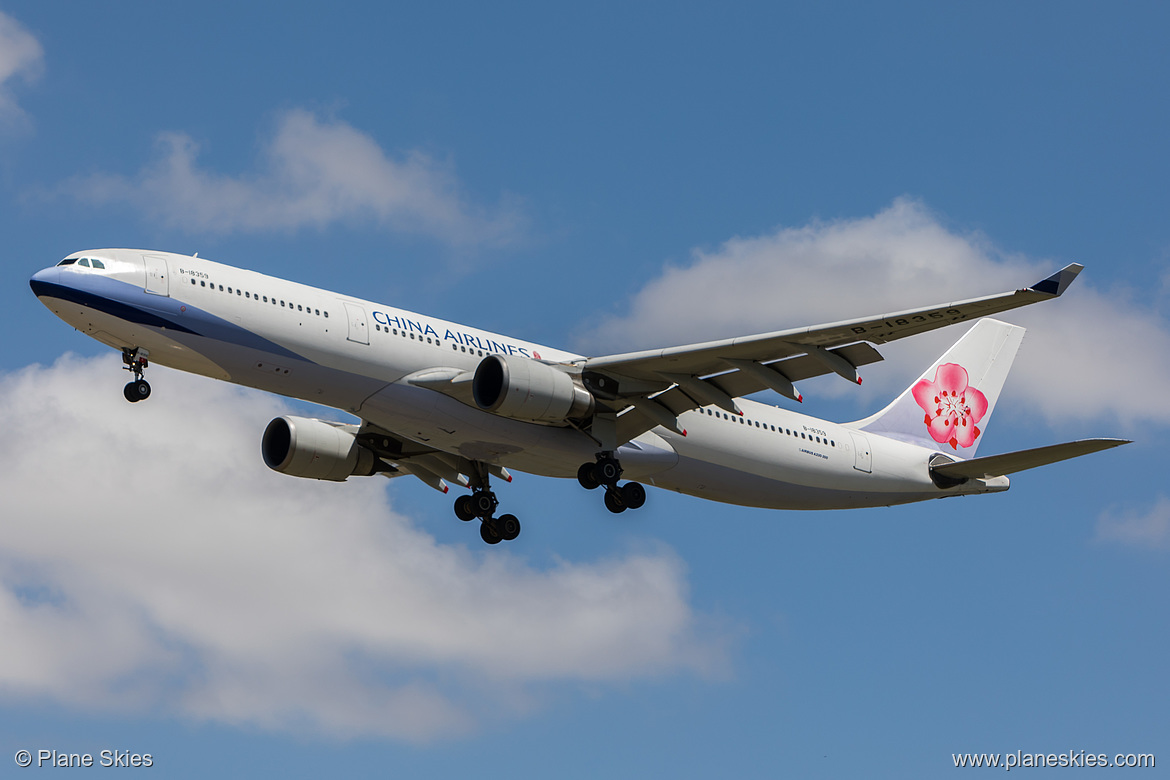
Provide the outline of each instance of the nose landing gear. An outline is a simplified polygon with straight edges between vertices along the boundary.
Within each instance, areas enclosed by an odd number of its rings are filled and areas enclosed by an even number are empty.
[[[580,485],[589,491],[601,486],[605,487],[604,503],[607,509],[615,514],[623,512],[627,509],[637,509],[644,505],[646,498],[645,488],[637,482],[628,482],[623,485],[618,484],[623,472],[619,462],[611,453],[599,453],[597,463],[584,463],[579,467],[577,477]]]
[[[147,399],[151,393],[151,387],[144,377],[145,370],[148,366],[148,352],[141,348],[123,348],[122,352],[124,365],[124,369],[132,372],[134,379],[124,387],[124,397],[131,403]]]

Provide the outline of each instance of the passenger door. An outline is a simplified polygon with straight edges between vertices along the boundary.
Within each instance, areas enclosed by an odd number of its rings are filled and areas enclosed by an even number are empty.
[[[169,297],[168,265],[165,257],[157,255],[143,255],[146,271],[146,278],[145,291],[152,294]]]
[[[344,304],[348,317],[349,326],[348,333],[348,340],[358,343],[365,344],[369,344],[368,327],[364,308],[355,304],[345,302]]]
[[[850,432],[855,452],[855,469],[866,473],[872,473],[872,459],[870,446],[867,438],[864,434],[856,432]]]

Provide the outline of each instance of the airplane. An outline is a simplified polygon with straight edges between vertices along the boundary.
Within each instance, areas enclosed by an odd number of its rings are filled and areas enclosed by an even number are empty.
[[[584,356],[192,256],[147,250],[103,249],[78,252],[33,275],[29,285],[42,303],[72,327],[119,351],[133,378],[123,389],[127,401],[140,402],[152,394],[144,372],[154,363],[346,411],[361,419],[360,425],[285,414],[267,423],[260,449],[265,465],[286,475],[339,482],[354,476],[412,476],[446,494],[451,483],[462,489],[453,510],[464,521],[479,520],[481,539],[491,545],[520,535],[519,519],[499,510],[491,476],[511,483],[511,470],[576,480],[588,490],[603,488],[604,505],[614,514],[643,506],[650,486],[724,503],[766,508],[808,510],[888,506],[936,498],[1007,491],[1009,474],[1129,443],[1121,439],[1088,439],[987,457],[975,457],[1025,330],[987,316],[1061,296],[1083,268],[1073,263],[1028,288],[878,316],[681,346],[592,357]],[[859,368],[883,359],[874,346],[968,320],[975,325],[887,407],[862,420],[838,424],[744,397],[768,390],[800,403],[796,382],[832,373],[860,385]]]

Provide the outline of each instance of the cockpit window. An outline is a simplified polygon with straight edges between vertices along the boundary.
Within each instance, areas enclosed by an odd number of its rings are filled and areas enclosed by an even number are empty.
[[[91,263],[93,268],[98,269],[105,269],[103,262],[97,259],[91,259]]]
[[[58,266],[63,266],[73,264],[77,262],[77,258],[67,258],[58,263]]]
[[[88,258],[83,258],[79,260],[78,265],[85,267],[90,267],[90,262]]]

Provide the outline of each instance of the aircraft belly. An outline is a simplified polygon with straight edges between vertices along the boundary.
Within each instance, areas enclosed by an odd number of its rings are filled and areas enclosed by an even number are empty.
[[[765,430],[701,417],[691,423],[686,437],[664,432],[663,437],[679,452],[680,461],[676,467],[652,480],[652,484],[692,495],[730,503],[768,508],[816,509],[890,505],[940,496],[941,492],[930,483],[924,460],[920,471],[903,466],[909,456],[906,452],[883,452],[886,467],[868,473],[855,469],[852,449],[843,441],[834,447]]]
[[[201,351],[229,374],[227,380],[234,383],[355,413],[364,399],[384,385],[384,380],[320,365],[309,360],[274,354],[265,350],[179,333],[174,340],[190,345],[192,351]]]
[[[655,476],[650,481],[654,486],[710,500],[737,505],[774,509],[801,510],[840,509],[895,505],[923,500],[934,496],[915,491],[882,492],[861,490],[829,489],[786,481],[780,478],[766,477],[697,459],[680,456],[679,464],[667,472]]]
[[[140,347],[148,350],[151,362],[188,372],[222,380],[231,380],[229,373],[214,361],[175,338],[184,334],[164,330],[144,324],[135,323],[77,303],[49,298],[41,298],[45,305],[59,317],[80,331],[113,348]]]
[[[520,471],[554,477],[574,477],[580,465],[595,459],[597,445],[590,437],[572,428],[542,425],[509,419],[474,408],[433,390],[404,383],[394,383],[382,388],[363,403],[360,412],[363,419],[424,444],[471,459],[500,464]],[[678,462],[674,448],[653,433],[648,433],[619,448],[618,455],[629,479],[639,479],[668,469]]]

